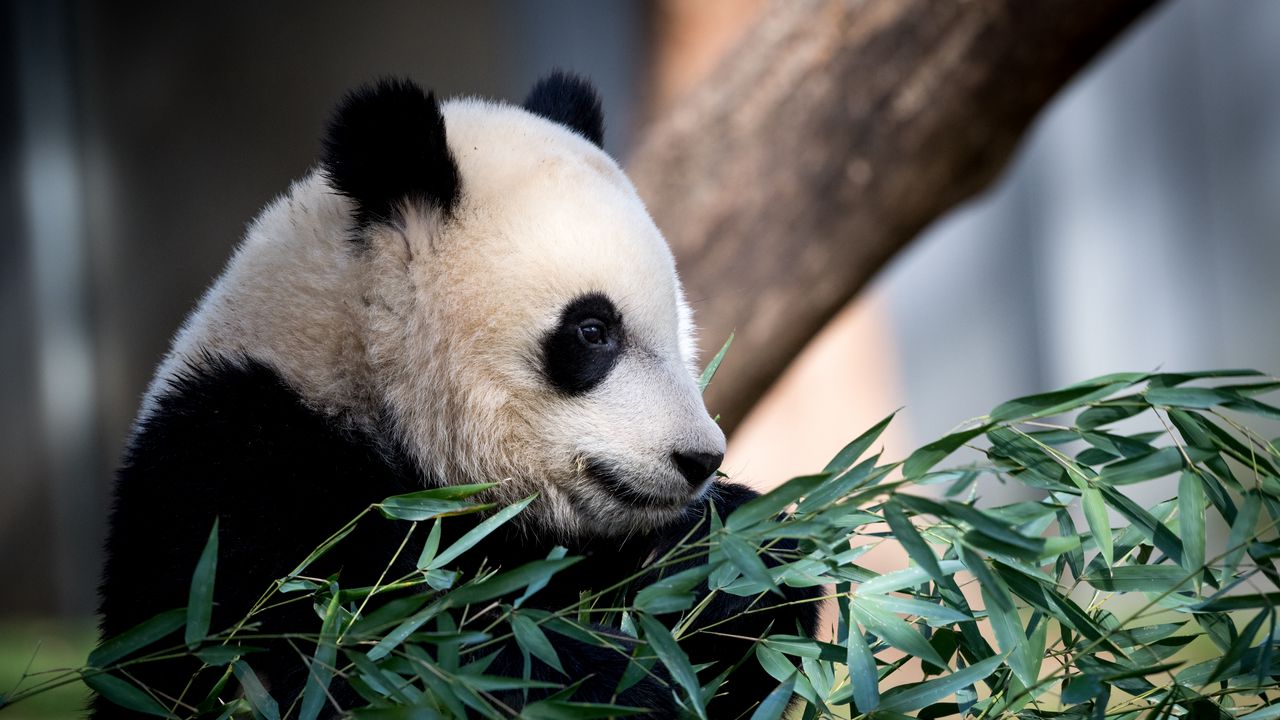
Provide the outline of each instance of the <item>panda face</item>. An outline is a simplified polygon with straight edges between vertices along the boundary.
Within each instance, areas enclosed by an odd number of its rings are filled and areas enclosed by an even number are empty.
[[[708,415],[696,385],[689,313],[681,294],[671,254],[619,167],[598,148],[559,125],[514,109],[464,103],[444,107],[464,190],[446,239],[437,242],[437,268],[449,280],[437,283],[441,307],[463,309],[468,316],[440,320],[444,327],[463,328],[480,319],[458,360],[476,371],[473,382],[500,406],[489,428],[504,437],[503,446],[537,449],[513,458],[500,475],[521,492],[539,492],[554,523],[592,533],[624,532],[669,521],[705,491],[724,451],[724,435]]]
[[[387,178],[343,184],[340,162],[329,161],[330,183],[357,200],[358,240],[367,274],[365,336],[375,380],[401,439],[428,471],[450,482],[499,481],[501,500],[540,494],[526,515],[564,535],[629,533],[673,520],[706,490],[724,452],[725,437],[706,411],[696,384],[690,312],[682,297],[671,253],[622,171],[593,141],[599,134],[511,106],[461,99],[439,109],[448,148],[418,152],[419,164],[448,159],[446,190],[396,191],[402,198],[391,204],[359,196],[365,188],[386,186]]]

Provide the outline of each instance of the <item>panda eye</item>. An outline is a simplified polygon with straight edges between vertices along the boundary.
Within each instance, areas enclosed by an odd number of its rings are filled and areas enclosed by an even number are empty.
[[[541,342],[541,369],[550,386],[566,395],[578,395],[589,391],[605,379],[625,352],[627,341],[626,325],[616,306],[603,293],[591,292],[572,299],[562,308],[555,326],[544,335]]]
[[[578,325],[578,334],[580,339],[585,343],[589,345],[604,345],[608,343],[608,334],[606,326],[600,320],[594,319],[590,319],[583,322]]]

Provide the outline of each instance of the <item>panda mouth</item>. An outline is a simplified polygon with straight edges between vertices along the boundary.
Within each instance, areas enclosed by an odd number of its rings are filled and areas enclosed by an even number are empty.
[[[585,473],[612,497],[624,504],[642,509],[672,511],[684,509],[691,500],[686,497],[678,498],[651,494],[636,489],[634,483],[628,482],[622,471],[612,464],[596,459],[588,459],[585,463]]]

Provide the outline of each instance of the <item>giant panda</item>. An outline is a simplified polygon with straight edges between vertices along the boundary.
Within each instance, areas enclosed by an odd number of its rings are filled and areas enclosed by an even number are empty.
[[[704,406],[696,380],[694,330],[669,249],[621,168],[602,148],[603,120],[598,94],[583,78],[556,71],[537,83],[521,106],[468,98],[441,102],[410,80],[388,79],[350,91],[331,115],[318,166],[260,213],[226,267],[177,334],[146,393],[117,478],[101,590],[101,633],[108,639],[165,610],[185,606],[191,575],[216,517],[220,542],[213,628],[225,628],[314,547],[368,504],[418,488],[501,480],[486,499],[502,504],[537,492],[539,498],[517,518],[460,559],[461,568],[510,567],[545,557],[556,544],[585,559],[556,577],[534,600],[550,610],[574,603],[582,590],[611,586],[687,535],[706,534],[708,502],[723,516],[756,494],[716,478],[726,439]],[[695,635],[684,647],[705,681],[747,656],[709,708],[713,717],[746,714],[776,683],[756,665],[748,638],[773,631],[814,633],[814,590],[784,588],[781,597],[740,598],[718,592],[698,622],[720,623],[721,635]],[[572,698],[650,707],[654,717],[673,717],[678,709],[662,669],[615,696],[626,658],[552,633],[569,679],[586,678]],[[308,572],[321,577],[336,573],[345,587],[373,584],[405,536],[404,524],[366,521]],[[208,687],[188,687],[195,661],[179,659],[131,667],[131,675],[189,716]],[[261,681],[285,707],[302,689],[307,671],[296,649],[267,640],[268,651],[249,657]],[[296,602],[264,615],[259,636],[318,626],[313,609]],[[520,676],[524,659],[510,646],[499,653],[487,673]],[[132,715],[97,697],[94,718]],[[332,693],[339,707],[357,700],[337,678]],[[566,681],[536,660],[534,678]],[[453,518],[445,526],[459,532],[475,519]],[[235,697],[234,679],[221,698]]]

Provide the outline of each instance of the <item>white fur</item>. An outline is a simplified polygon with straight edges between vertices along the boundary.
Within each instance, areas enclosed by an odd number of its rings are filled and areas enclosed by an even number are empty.
[[[724,451],[724,435],[708,416],[696,386],[691,314],[683,298],[670,252],[623,172],[604,152],[568,129],[517,108],[468,99],[443,105],[449,144],[460,170],[463,197],[447,220],[424,208],[407,207],[401,227],[374,226],[362,252],[351,241],[350,202],[330,189],[315,171],[264,210],[223,273],[179,332],[144,401],[144,418],[177,371],[204,363],[204,354],[256,357],[275,367],[316,409],[377,432],[379,413],[389,409],[398,437],[427,472],[456,483],[503,480],[499,500],[541,493],[532,515],[544,526],[567,534],[628,532],[671,518],[690,490],[669,459],[672,450]],[[565,303],[591,290],[605,293],[620,310],[628,338],[628,350],[603,383],[587,393],[569,398],[550,387],[541,372],[541,338],[554,326]],[[636,509],[612,497],[582,471],[586,458],[600,458],[628,470],[628,480],[637,491],[673,501],[669,510]]]

